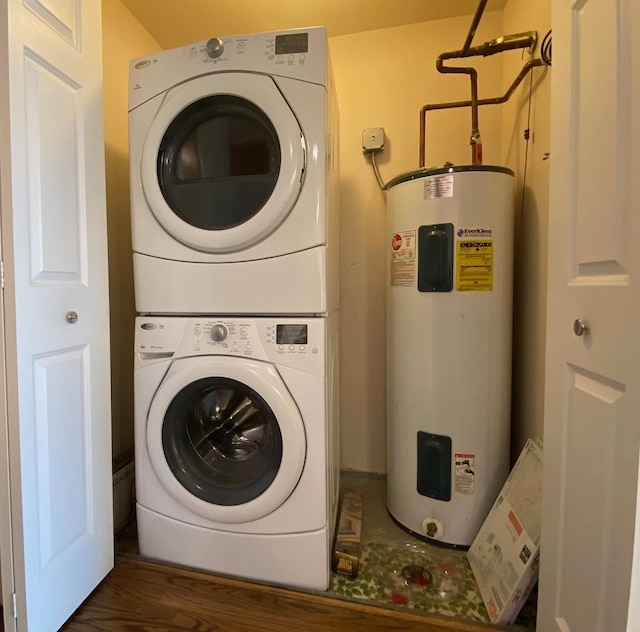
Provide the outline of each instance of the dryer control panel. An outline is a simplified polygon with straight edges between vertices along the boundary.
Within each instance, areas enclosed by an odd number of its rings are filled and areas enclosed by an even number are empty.
[[[280,76],[326,86],[328,69],[328,49],[326,29],[322,26],[303,29],[295,29],[276,32],[218,37],[213,32],[210,38],[185,46],[158,52],[148,56],[134,59],[130,62],[129,77],[129,111],[156,95],[193,78],[218,72],[244,72]]]
[[[264,318],[236,317],[151,317],[136,318],[135,352],[146,359],[203,355],[220,355],[250,358],[288,366],[316,374],[321,374],[324,368],[327,339],[327,319],[302,317]]]

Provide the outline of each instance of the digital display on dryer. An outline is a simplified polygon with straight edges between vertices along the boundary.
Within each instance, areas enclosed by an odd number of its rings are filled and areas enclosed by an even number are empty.
[[[308,342],[308,329],[307,325],[289,324],[283,325],[277,325],[276,338],[277,344],[291,344],[306,345]]]
[[[301,53],[308,53],[308,33],[297,33],[293,34],[279,35],[275,37],[275,55]]]

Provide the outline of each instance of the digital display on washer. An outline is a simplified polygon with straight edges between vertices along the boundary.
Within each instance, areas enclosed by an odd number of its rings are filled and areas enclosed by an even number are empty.
[[[308,329],[307,325],[289,324],[283,325],[277,324],[276,339],[277,344],[293,344],[306,345],[308,342]]]
[[[275,37],[275,55],[299,53],[308,53],[308,33],[297,33],[293,34],[279,35]]]

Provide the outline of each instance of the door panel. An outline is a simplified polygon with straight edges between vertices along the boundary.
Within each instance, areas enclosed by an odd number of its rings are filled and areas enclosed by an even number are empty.
[[[575,115],[571,120],[571,158],[575,172],[569,183],[575,192],[573,211],[576,215],[574,227],[576,231],[576,258],[578,277],[596,277],[625,274],[628,263],[628,244],[627,221],[629,184],[628,179],[629,139],[629,121],[626,99],[628,99],[629,65],[625,63],[624,34],[619,28],[621,5],[607,0],[588,0],[579,4],[580,9],[572,11],[575,75],[572,80],[572,110]]]
[[[616,533],[616,525],[611,523],[614,496],[615,490],[624,487],[624,481],[616,480],[617,465],[624,455],[624,440],[634,440],[624,434],[625,387],[602,377],[569,366],[570,379],[565,462],[566,474],[563,487],[565,495],[569,502],[565,507],[561,546],[564,559],[560,572],[559,602],[558,609],[571,624],[568,629],[589,630],[591,622],[596,622],[602,613],[601,597],[607,596],[608,553],[612,544],[610,535]],[[581,581],[580,591],[574,590],[577,579],[589,577],[589,582]],[[585,524],[583,511],[576,511],[575,507],[583,507],[588,511],[589,519]]]
[[[82,122],[82,100],[78,85],[58,69],[49,65],[29,50],[25,54],[26,122],[29,208],[31,213],[31,225],[32,280],[36,282],[84,281],[81,267],[86,251],[86,237],[81,231],[86,225],[83,206],[79,197],[82,191],[82,169],[78,162],[78,144]]]
[[[77,47],[79,40],[78,35],[79,19],[81,4],[81,0],[51,0],[47,1],[39,0],[25,0],[24,4],[43,20],[49,27],[69,42],[72,46]]]
[[[640,204],[638,151],[631,141],[640,123],[639,84],[637,40],[640,35],[640,11],[634,0],[564,0],[552,3],[554,50],[552,77],[552,156],[549,240],[548,318],[544,440],[545,460],[538,629],[548,632],[624,632],[632,622],[628,615],[636,518],[640,443],[640,335],[634,322],[640,306],[638,249],[630,247],[640,239],[640,221],[635,210]],[[588,329],[574,333],[574,321],[581,319]]]
[[[86,390],[77,387],[86,383],[88,376],[87,347],[52,353],[34,359],[34,395],[36,403],[35,418],[36,433],[34,437],[33,456],[36,464],[37,496],[40,542],[40,569],[44,570],[61,556],[69,553],[69,549],[74,545],[78,546],[82,537],[93,530],[87,482],[92,478],[86,456],[87,442],[90,438],[91,415],[89,410]],[[65,507],[65,512],[60,512],[59,507]]]
[[[0,512],[0,529],[11,529],[17,623],[5,612],[5,628],[38,632],[58,629],[113,565],[107,264],[103,128],[102,124],[100,2],[11,0],[2,7],[0,40],[7,42],[0,60],[8,88],[0,97],[0,183],[3,249],[7,275],[3,299],[6,342],[7,416],[1,423],[8,426],[11,503]]]

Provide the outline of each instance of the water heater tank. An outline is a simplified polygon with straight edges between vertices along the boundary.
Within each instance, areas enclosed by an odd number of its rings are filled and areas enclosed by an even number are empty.
[[[488,166],[463,166],[415,171],[391,180],[388,189],[387,403],[387,502],[389,511],[398,523],[419,536],[462,547],[470,546],[509,472],[513,258],[513,172],[505,168]]]

